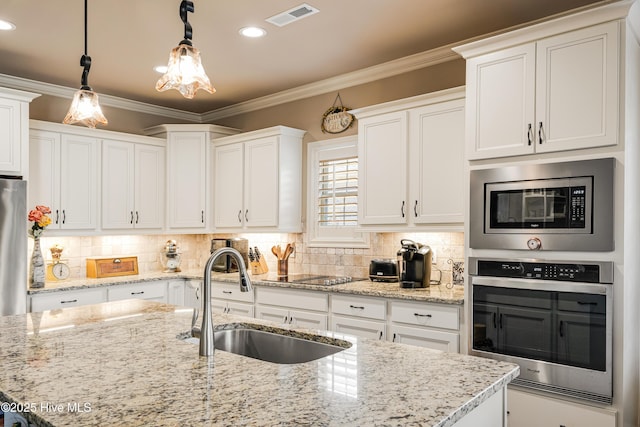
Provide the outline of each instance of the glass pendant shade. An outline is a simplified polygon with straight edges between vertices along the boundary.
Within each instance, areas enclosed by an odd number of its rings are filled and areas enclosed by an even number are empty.
[[[213,94],[216,90],[212,86],[208,77],[205,72],[201,63],[200,54],[198,49],[185,43],[182,43],[171,51],[167,71],[156,83],[156,90],[161,91],[165,91],[171,89],[177,89],[185,98],[192,99],[195,95],[196,91],[201,89]]]
[[[81,123],[90,128],[95,128],[97,124],[107,125],[108,122],[101,110],[98,100],[98,95],[89,89],[81,89],[75,92],[70,109],[63,121],[64,124],[68,124]]]

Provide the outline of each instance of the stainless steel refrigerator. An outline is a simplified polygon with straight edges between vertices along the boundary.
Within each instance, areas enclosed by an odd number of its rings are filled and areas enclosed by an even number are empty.
[[[26,201],[27,183],[23,180],[4,176],[0,176],[0,316],[25,313],[27,298],[27,268],[28,264],[27,243],[27,214]]]

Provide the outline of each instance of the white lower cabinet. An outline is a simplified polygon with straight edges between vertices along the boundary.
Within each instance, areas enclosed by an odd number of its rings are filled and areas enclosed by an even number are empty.
[[[130,285],[116,285],[108,288],[108,301],[115,301],[127,299],[141,299],[162,302],[167,302],[167,281],[152,281],[152,282],[132,284]]]
[[[394,342],[409,344],[450,352],[459,352],[459,341],[460,319],[459,307],[455,305],[439,304],[395,300],[390,302],[390,316],[389,329],[390,339]]]
[[[194,280],[186,280],[184,283],[184,300],[183,305],[187,307],[202,309],[202,297],[201,299],[202,291],[202,281]]]
[[[50,293],[30,295],[30,312],[37,312],[93,304],[102,303],[107,301],[107,292],[106,288],[72,291],[63,291]]]
[[[382,340],[386,340],[386,324],[385,322],[360,319],[334,315],[332,315],[330,328],[332,331],[364,338],[368,338]]]
[[[181,306],[185,305],[185,287],[186,285],[184,280],[180,280],[178,281],[169,281],[167,288],[167,303]]]
[[[216,282],[212,282],[211,297],[212,307],[214,313],[231,314],[249,317],[254,317],[254,291],[244,292],[241,291],[238,283]]]
[[[366,338],[370,338],[382,340],[386,340],[386,301],[381,298],[377,298],[347,295],[336,295],[332,295],[331,314],[331,330],[338,332]]]
[[[616,411],[571,402],[527,392],[509,386],[507,394],[507,415],[509,427],[537,427],[541,426],[584,427],[616,427]]]
[[[256,300],[255,317],[261,319],[273,321],[305,328],[326,330],[328,327],[328,318],[329,294],[322,292],[317,292],[291,289],[258,287],[256,290]]]

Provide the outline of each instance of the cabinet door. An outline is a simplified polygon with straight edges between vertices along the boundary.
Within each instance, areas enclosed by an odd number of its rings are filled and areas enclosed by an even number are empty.
[[[541,152],[584,148],[617,144],[618,137],[619,69],[618,41],[619,35],[618,22],[608,23],[543,39],[537,43],[536,90],[536,130],[537,144],[536,151]]]
[[[50,206],[52,213],[51,217],[52,222],[48,229],[59,229],[62,223],[62,209],[60,206],[60,134],[53,132],[34,130],[30,130],[30,145],[28,190],[29,210],[38,205]]]
[[[459,352],[459,335],[454,333],[440,331],[423,328],[418,328],[395,325],[390,325],[390,332],[391,340],[396,343],[400,343],[429,348],[447,352]]]
[[[168,283],[167,294],[167,302],[170,304],[182,306],[185,305],[185,283],[182,281],[172,281]]]
[[[151,145],[135,144],[135,165],[134,172],[135,192],[134,199],[135,215],[134,228],[145,229],[159,229],[163,227],[164,219],[164,195],[166,190],[165,185],[165,148]]]
[[[407,224],[409,206],[407,206],[407,173],[408,169],[407,112],[395,112],[359,120],[358,153],[360,165],[358,178],[359,186],[359,202],[358,211],[360,224]]]
[[[409,183],[411,196],[410,201],[409,214],[415,224],[442,223],[462,223],[464,219],[464,140],[465,130],[464,100],[456,100],[411,110],[409,118],[410,128],[410,168]]]
[[[168,201],[168,227],[173,228],[205,229],[206,225],[205,220],[206,190],[206,135],[201,132],[175,132],[170,134],[168,141],[167,155]]]
[[[467,122],[470,128],[466,134],[467,157],[471,160],[533,153],[534,124],[535,80],[535,43],[530,43],[472,58],[467,63],[466,91],[467,95]]]
[[[335,332],[367,338],[382,340],[386,340],[386,323],[382,322],[351,318],[333,315],[331,318],[331,330]]]
[[[245,179],[244,190],[244,218],[246,227],[276,227],[278,223],[279,177],[279,166],[278,137],[269,137],[245,143],[244,175]]]
[[[268,306],[257,304],[255,308],[255,318],[259,319],[266,320],[281,324],[288,323],[289,319],[289,310],[285,309]]]
[[[202,309],[201,290],[202,282],[193,280],[189,280],[185,282],[184,293],[184,305],[188,307],[192,307],[198,309]]]
[[[243,143],[237,143],[221,146],[215,146],[214,151],[214,194],[215,228],[241,228],[244,222],[243,194],[244,182],[244,147]]]
[[[510,385],[507,390],[507,415],[509,427],[529,427],[552,426],[579,427],[616,427],[616,415],[615,411],[560,400],[556,397],[547,397],[515,389]]]
[[[22,102],[15,100],[0,98],[0,174],[20,175],[22,164],[22,114],[21,110]]]
[[[134,227],[134,157],[135,153],[134,144],[118,141],[102,140],[102,229],[126,229]]]
[[[254,316],[254,308],[253,304],[248,304],[228,301],[227,304],[227,313],[230,314],[236,315],[253,318]]]
[[[114,301],[128,299],[141,299],[162,302],[167,302],[167,282],[163,281],[153,281],[146,283],[142,283],[130,285],[120,285],[110,286],[108,290],[108,301]]]
[[[328,317],[326,314],[316,313],[298,310],[291,310],[289,314],[290,319],[289,323],[297,327],[312,329],[323,330],[327,330],[328,324]]]
[[[94,138],[82,136],[62,134],[61,139],[60,178],[61,229],[95,229],[97,225],[97,204],[99,163],[98,162],[98,141]]]

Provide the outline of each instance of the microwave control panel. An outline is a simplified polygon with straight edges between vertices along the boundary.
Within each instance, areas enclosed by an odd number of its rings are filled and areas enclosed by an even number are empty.
[[[586,220],[586,192],[586,186],[570,187],[570,228],[584,228]]]

